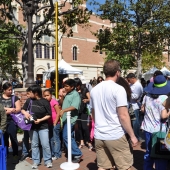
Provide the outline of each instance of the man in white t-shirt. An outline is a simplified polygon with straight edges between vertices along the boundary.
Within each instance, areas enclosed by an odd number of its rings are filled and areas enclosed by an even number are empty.
[[[97,170],[104,170],[109,169],[113,167],[115,162],[117,169],[122,170],[130,170],[133,163],[133,155],[130,150],[130,146],[128,141],[127,136],[129,136],[133,146],[136,146],[138,142],[136,138],[132,129],[127,107],[127,96],[124,88],[121,86],[115,83],[121,74],[120,65],[118,61],[114,60],[109,60],[104,63],[103,71],[106,77],[106,80],[100,83],[94,87],[91,91],[91,95],[90,103],[92,110],[92,115],[94,119],[95,125],[94,132],[96,153],[97,155],[97,162],[99,169]]]
[[[140,100],[143,93],[143,88],[141,84],[137,79],[135,75],[136,74],[130,73],[129,73],[126,78],[127,78],[128,82],[130,83],[130,87],[132,92],[131,95],[131,102],[133,110],[134,110],[135,116],[136,119],[132,121],[134,131],[135,135],[139,141],[140,139],[140,123],[141,125],[140,120]]]

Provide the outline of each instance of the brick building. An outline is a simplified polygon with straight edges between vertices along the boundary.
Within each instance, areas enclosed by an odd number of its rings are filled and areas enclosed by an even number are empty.
[[[87,80],[93,79],[93,77],[98,77],[99,75],[103,75],[102,68],[104,62],[105,54],[100,51],[96,52],[93,52],[93,48],[95,47],[97,41],[95,37],[96,36],[93,36],[91,32],[95,32],[98,30],[102,29],[102,26],[106,27],[110,27],[113,25],[108,21],[102,20],[93,14],[90,18],[89,23],[90,26],[87,28],[83,28],[77,25],[74,26],[73,31],[74,32],[73,37],[68,38],[67,36],[63,35],[60,44],[58,51],[59,53],[58,58],[59,60],[63,59],[72,66],[83,71],[83,75],[85,76]],[[43,78],[42,77],[43,72],[48,70],[50,68],[55,67],[55,47],[50,47],[42,45],[37,45],[34,49],[34,78],[39,77]],[[15,8],[14,13],[19,22],[23,25],[26,25],[23,21],[22,11],[20,10],[19,9],[19,5],[14,1],[13,0],[13,5]],[[45,36],[42,37],[41,43],[52,45],[55,44],[55,39],[51,37]],[[33,22],[37,23],[41,21],[43,16],[41,12],[37,17],[33,17]],[[71,4],[68,2],[63,10],[72,8]],[[71,77],[76,77],[79,75],[68,75]],[[59,4],[65,1],[60,0]],[[81,6],[86,7],[86,3]],[[20,61],[22,52],[20,52]],[[59,36],[60,38],[61,34],[59,31]]]

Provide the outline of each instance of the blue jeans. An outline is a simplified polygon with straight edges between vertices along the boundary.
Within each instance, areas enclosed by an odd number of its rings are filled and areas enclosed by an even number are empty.
[[[139,116],[140,110],[138,109],[136,110],[134,110],[135,115],[136,119],[132,121],[133,128],[134,132],[135,135],[138,140],[140,139],[140,120]]]
[[[40,157],[39,142],[39,138],[42,146],[43,157],[45,165],[46,164],[51,163],[51,153],[49,141],[49,132],[48,134],[49,130],[48,129],[45,129],[41,130],[31,130],[30,133],[31,143],[32,153],[32,157],[33,161],[35,164],[39,164],[40,162]]]
[[[13,156],[18,155],[18,147],[17,132],[17,127],[13,120],[9,121],[11,122],[7,122],[6,132],[4,133],[4,137],[5,145],[7,149],[7,153],[8,153],[9,141],[9,136],[12,144],[13,153]]]
[[[78,147],[76,141],[75,143],[74,134],[74,126],[75,125],[71,124],[71,148],[72,146],[71,150],[72,156],[81,156],[82,154],[82,153]],[[63,139],[66,147],[68,148],[68,144],[67,129],[67,124],[66,122],[63,126]]]
[[[144,170],[152,170],[153,168],[154,162],[155,164],[155,169],[158,170],[166,170],[168,163],[168,161],[163,159],[154,159],[150,157],[152,142],[152,133],[151,133],[144,131],[145,140],[146,150],[145,154],[144,155]]]
[[[58,124],[55,126],[51,125],[49,128],[50,133],[49,131],[50,140],[51,148],[52,156],[54,156],[58,158],[62,157],[61,156],[61,148],[60,133],[60,124]]]
[[[30,134],[29,136],[29,131],[24,130],[23,143],[22,151],[22,155],[28,155],[29,153],[29,138]]]

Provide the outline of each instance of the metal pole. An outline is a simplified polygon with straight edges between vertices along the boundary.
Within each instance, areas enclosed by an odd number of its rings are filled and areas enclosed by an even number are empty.
[[[58,84],[59,80],[58,65],[58,2],[56,2],[55,7],[55,16],[56,30],[55,34],[56,36],[55,50],[56,62],[56,70],[55,75],[56,73],[55,78],[55,82],[56,80],[55,84],[56,98],[58,98],[58,91],[59,93]]]
[[[69,110],[67,113],[67,131],[68,145],[68,162],[65,162],[60,165],[60,168],[64,170],[74,170],[78,169],[80,165],[78,164],[80,163],[72,163],[71,147],[71,123],[70,121],[71,113]]]
[[[34,67],[34,63],[33,50],[32,35],[32,15],[31,12],[28,16],[28,74],[27,72],[28,77],[26,83],[26,85],[24,86],[28,87],[34,84],[35,84],[34,77],[34,69],[33,71]]]

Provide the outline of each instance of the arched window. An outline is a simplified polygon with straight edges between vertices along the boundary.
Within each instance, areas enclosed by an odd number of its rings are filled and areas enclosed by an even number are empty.
[[[73,60],[77,60],[77,47],[75,45],[73,48]]]

